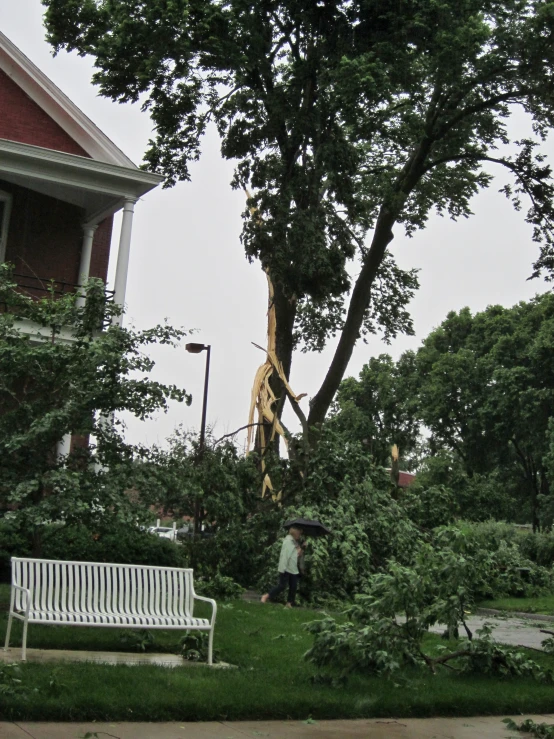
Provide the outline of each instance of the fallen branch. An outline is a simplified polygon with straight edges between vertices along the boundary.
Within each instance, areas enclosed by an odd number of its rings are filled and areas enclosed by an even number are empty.
[[[527,645],[526,645],[521,644],[517,645],[517,648],[527,649],[539,652],[539,653],[543,654],[545,653],[543,649],[538,648],[529,646]]]
[[[231,437],[235,435],[241,431],[249,428],[254,427],[262,426],[264,424],[258,423],[249,423],[239,428],[233,432],[226,434],[215,441],[211,444],[214,446],[218,444],[225,439]]]

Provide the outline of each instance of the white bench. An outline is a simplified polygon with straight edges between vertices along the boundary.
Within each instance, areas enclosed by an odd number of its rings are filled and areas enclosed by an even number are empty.
[[[171,568],[167,567],[60,561],[12,557],[12,579],[9,617],[4,650],[8,650],[13,617],[23,621],[22,661],[26,659],[27,628],[29,623],[81,626],[114,627],[133,629],[168,629],[209,631],[208,664],[212,665],[213,649],[213,637],[217,608],[216,601],[194,594],[193,569]],[[211,619],[197,618],[193,614],[195,600],[209,602],[212,607]]]

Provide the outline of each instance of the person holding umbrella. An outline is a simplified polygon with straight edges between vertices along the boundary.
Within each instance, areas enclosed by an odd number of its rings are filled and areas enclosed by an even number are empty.
[[[261,598],[262,603],[272,600],[288,587],[288,595],[285,607],[290,608],[295,606],[295,599],[299,576],[298,559],[303,553],[303,548],[300,544],[300,539],[305,532],[316,536],[330,533],[324,526],[317,521],[310,521],[303,519],[296,519],[285,523],[284,528],[288,529],[288,533],[282,544],[278,568],[279,574],[279,583]]]
[[[288,587],[288,595],[285,607],[290,608],[295,607],[295,599],[299,576],[298,561],[298,555],[302,552],[299,542],[303,532],[299,527],[294,526],[290,526],[287,535],[282,544],[278,568],[279,574],[279,583],[261,597],[261,602],[265,604],[268,600],[272,600]]]

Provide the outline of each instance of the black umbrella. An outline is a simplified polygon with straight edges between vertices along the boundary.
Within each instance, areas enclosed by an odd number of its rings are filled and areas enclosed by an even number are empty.
[[[293,527],[297,527],[303,531],[305,535],[315,537],[327,535],[333,533],[317,520],[311,520],[298,518],[286,522],[283,527],[286,529]]]

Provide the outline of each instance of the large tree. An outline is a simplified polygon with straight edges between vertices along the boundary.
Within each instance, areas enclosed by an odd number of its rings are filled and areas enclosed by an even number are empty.
[[[189,162],[198,158],[201,138],[210,120],[218,126],[223,156],[237,162],[233,185],[253,192],[244,215],[243,243],[248,259],[257,259],[272,281],[276,323],[276,356],[288,378],[295,347],[319,351],[332,336],[340,336],[322,386],[312,399],[305,429],[323,422],[360,335],[380,324],[389,335],[410,325],[404,308],[416,285],[414,274],[398,270],[388,250],[396,230],[409,234],[424,227],[432,209],[455,218],[470,215],[470,199],[492,181],[491,167],[507,172],[504,191],[518,209],[522,198],[530,201],[527,217],[541,246],[534,273],[553,268],[551,173],[537,147],[554,121],[554,4],[541,0],[214,0],[44,0],[48,38],[56,50],[63,48],[94,57],[97,70],[93,78],[103,95],[119,101],[141,101],[152,117],[155,131],[145,162],[166,175],[166,185],[189,178]],[[533,120],[533,136],[510,142],[507,122],[517,106]],[[286,397],[282,380],[275,372],[272,380],[278,414]],[[353,259],[360,261],[354,278],[348,268]]]
[[[430,443],[437,448],[449,448],[459,456],[468,475],[490,474],[497,470],[517,482],[529,504],[534,526],[539,526],[539,503],[542,496],[549,496],[549,419],[554,417],[553,351],[554,347],[554,294],[549,293],[508,309],[495,305],[473,316],[468,309],[449,314],[445,321],[427,337],[417,355],[415,364],[420,387],[419,398],[421,419],[431,433]]]

